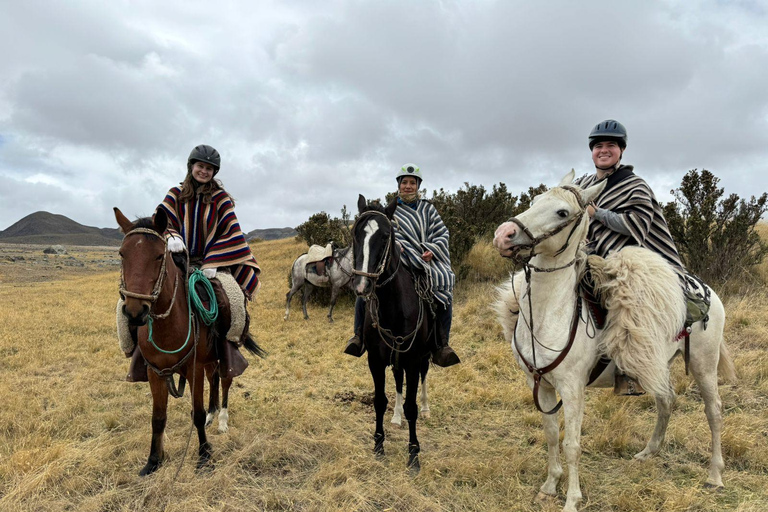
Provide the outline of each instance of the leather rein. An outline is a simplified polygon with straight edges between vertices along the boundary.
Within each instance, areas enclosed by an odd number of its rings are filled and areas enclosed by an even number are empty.
[[[581,197],[579,189],[568,185],[559,187],[572,192],[576,198],[581,211],[574,217],[563,222],[548,232],[536,237],[530,231],[522,222],[513,217],[508,221],[515,223],[532,241],[528,244],[518,246],[520,250],[531,249],[530,255],[522,258],[513,258],[518,262],[522,263],[527,286],[526,294],[528,299],[530,322],[526,324],[531,333],[531,352],[533,356],[533,362],[529,362],[523,355],[519,348],[515,329],[513,340],[517,354],[524,365],[532,375],[534,380],[533,395],[534,402],[537,408],[541,413],[550,415],[558,412],[562,405],[561,399],[555,407],[548,411],[543,410],[539,401],[539,393],[540,383],[544,375],[558,367],[568,354],[574,342],[581,314],[582,301],[580,294],[576,292],[576,302],[570,328],[568,340],[564,348],[560,350],[558,356],[549,364],[539,369],[536,365],[536,343],[551,351],[557,351],[541,344],[535,337],[534,328],[531,293],[531,271],[540,272],[552,272],[564,269],[574,265],[577,259],[576,257],[566,264],[558,267],[548,268],[541,268],[529,264],[529,260],[535,255],[535,249],[538,244],[562,231],[572,223],[573,227],[564,244],[554,255],[561,255],[568,247],[571,239],[586,211],[586,206]],[[512,289],[515,294],[514,283]]]
[[[127,290],[124,278],[122,263],[120,268],[121,272],[119,292],[123,298],[127,297],[150,301],[151,305],[149,316],[154,319],[165,319],[170,315],[176,299],[179,281],[179,274],[177,273],[174,282],[174,289],[170,304],[167,310],[161,314],[152,313],[152,308],[157,301],[167,275],[167,242],[161,234],[154,230],[147,228],[136,228],[125,234],[124,238],[137,234],[143,234],[153,236],[160,239],[164,245],[163,257],[159,274],[152,291],[150,295],[137,293]],[[170,368],[160,369],[144,358],[147,365],[151,369],[161,378],[165,380],[168,388],[169,394],[175,398],[183,397],[186,379],[180,375],[178,389],[173,377],[194,353],[196,358],[196,348],[199,336],[199,325],[190,308],[190,324],[194,322],[194,342],[190,351]],[[156,346],[150,335],[150,341],[157,350],[166,353],[176,353],[183,349],[186,343],[179,349],[175,351],[166,351]],[[192,330],[192,325],[188,328]]]

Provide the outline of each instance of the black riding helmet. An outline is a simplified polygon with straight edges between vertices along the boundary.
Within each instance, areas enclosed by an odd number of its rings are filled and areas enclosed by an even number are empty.
[[[214,176],[217,174],[220,168],[220,162],[221,160],[220,155],[216,149],[208,145],[197,145],[191,152],[188,158],[188,172],[191,172],[192,166],[194,162],[199,161],[207,163],[215,167]]]
[[[596,125],[592,130],[589,136],[589,147],[591,151],[596,143],[606,141],[615,141],[622,150],[626,149],[628,138],[627,132],[624,126],[616,120],[606,120]]]

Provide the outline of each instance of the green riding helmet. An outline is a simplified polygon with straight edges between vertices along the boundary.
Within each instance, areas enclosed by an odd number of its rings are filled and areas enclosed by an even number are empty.
[[[214,176],[217,174],[220,168],[220,163],[221,159],[218,151],[209,145],[197,145],[191,152],[188,158],[188,171],[191,172],[192,166],[195,161],[200,161],[212,165],[215,169]]]
[[[415,177],[418,181],[419,186],[422,181],[422,175],[419,167],[416,164],[408,163],[402,166],[396,177],[396,181],[399,183],[402,177],[409,176]]]

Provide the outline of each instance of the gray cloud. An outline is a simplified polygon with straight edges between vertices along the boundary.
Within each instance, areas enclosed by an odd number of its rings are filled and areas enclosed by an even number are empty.
[[[0,57],[0,175],[11,185],[0,192],[0,230],[35,210],[51,210],[92,226],[112,226],[112,205],[132,215],[149,215],[169,187],[183,179],[187,152],[200,142],[216,146],[225,158],[220,176],[237,200],[237,213],[244,228],[295,226],[320,209],[335,215],[344,203],[352,209],[359,193],[378,198],[394,188],[393,176],[401,164],[412,160],[423,167],[426,188],[455,190],[465,182],[490,186],[503,180],[514,193],[542,182],[553,184],[573,166],[580,175],[592,169],[585,136],[600,119],[617,118],[629,128],[631,141],[624,161],[634,163],[664,201],[689,168],[708,168],[721,178],[726,191],[748,196],[768,189],[768,96],[768,40],[765,5],[759,2],[579,2],[426,1],[425,2],[234,2],[217,4],[170,2],[93,3],[84,1],[4,3],[0,8],[0,43],[15,50]]]

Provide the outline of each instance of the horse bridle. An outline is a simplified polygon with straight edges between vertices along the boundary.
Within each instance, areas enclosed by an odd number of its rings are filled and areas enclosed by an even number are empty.
[[[377,283],[378,279],[384,272],[389,264],[392,241],[395,236],[391,230],[381,260],[377,266],[375,272],[367,272],[356,270],[354,263],[354,248],[353,251],[353,262],[351,274],[370,278],[374,283],[374,287],[381,287],[390,281],[397,272],[397,268],[383,283]],[[364,217],[375,216],[382,216],[394,229],[394,224],[384,213],[374,210],[370,210],[360,214],[358,218],[352,226],[352,233],[355,233],[357,225]],[[400,259],[398,259],[398,268],[399,270]],[[354,237],[353,244],[354,246]]]
[[[586,210],[586,205],[581,197],[580,190],[573,186],[565,185],[560,187],[573,193],[580,208],[580,212],[572,218],[568,219],[554,227],[553,229],[536,237],[520,220],[515,217],[511,217],[507,222],[511,222],[517,225],[525,235],[531,239],[531,243],[515,246],[512,258],[526,263],[536,255],[535,250],[537,245],[557,234],[563,230],[572,223],[574,224],[572,229],[563,245],[553,256],[557,256],[564,252],[568,246],[571,238],[578,226]],[[531,253],[527,256],[521,258],[516,256],[519,252],[530,248]]]
[[[556,256],[564,252],[569,245],[570,240],[586,210],[586,205],[583,201],[579,189],[568,185],[559,187],[574,193],[581,211],[576,216],[561,223],[550,231],[536,238],[524,224],[514,217],[508,220],[517,225],[533,241],[523,246],[517,246],[519,251],[527,248],[531,248],[531,254],[524,258],[513,258],[522,262],[527,286],[526,294],[528,298],[530,320],[530,324],[526,323],[531,332],[531,352],[533,356],[533,363],[526,360],[518,346],[516,330],[513,334],[513,342],[517,353],[520,359],[532,375],[534,383],[533,392],[534,403],[541,413],[549,415],[556,413],[562,405],[562,399],[549,412],[543,409],[538,398],[540,383],[544,375],[552,371],[565,359],[573,344],[581,315],[581,297],[577,292],[577,297],[568,338],[566,345],[552,362],[544,367],[537,369],[535,343],[538,343],[550,351],[556,351],[538,342],[534,333],[531,291],[531,270],[538,272],[552,272],[570,267],[577,261],[576,257],[564,265],[552,268],[541,268],[531,265],[529,261],[535,254],[534,249],[541,242],[555,235],[572,223],[575,223],[564,244],[555,254]],[[514,282],[511,290],[515,293]],[[517,312],[522,314],[522,308]]]
[[[123,298],[127,297],[149,301],[152,305],[150,308],[150,315],[156,319],[163,319],[168,317],[174,304],[179,281],[177,273],[175,280],[174,290],[170,304],[166,312],[162,314],[156,314],[151,311],[161,292],[167,273],[166,263],[167,261],[167,242],[161,234],[154,230],[147,228],[136,228],[125,234],[124,239],[131,235],[142,234],[153,236],[158,238],[163,242],[164,246],[163,256],[160,271],[151,294],[140,294],[127,290],[124,278],[122,263],[120,269],[120,283],[119,292]]]

